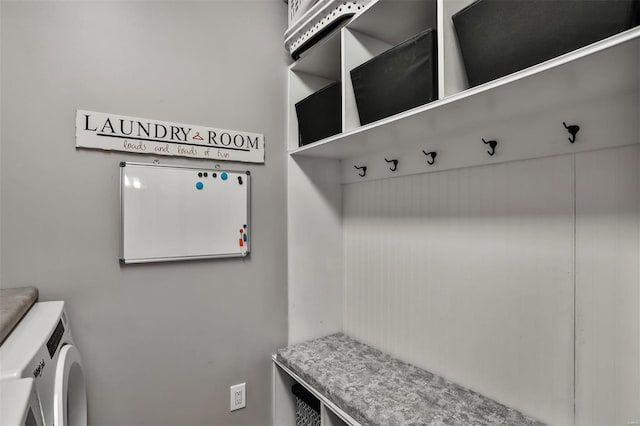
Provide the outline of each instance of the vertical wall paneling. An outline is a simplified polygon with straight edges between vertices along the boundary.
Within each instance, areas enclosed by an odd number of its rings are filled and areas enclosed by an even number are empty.
[[[289,285],[289,343],[295,343],[333,333],[342,330],[342,261],[341,192],[338,161],[309,158],[294,158],[290,156],[288,160],[288,197],[298,202],[288,204],[288,282],[296,285]]]
[[[576,155],[576,383],[576,425],[625,425],[640,421],[640,316],[639,312],[640,280],[640,147],[635,146]]]
[[[344,329],[349,334],[405,360],[432,371],[553,424],[572,424],[573,418],[574,178],[573,156],[560,157],[515,162],[344,185],[343,199],[344,263]]]

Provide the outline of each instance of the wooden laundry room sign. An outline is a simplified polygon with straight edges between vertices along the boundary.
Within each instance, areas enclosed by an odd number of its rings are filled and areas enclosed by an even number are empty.
[[[208,159],[219,161],[232,161],[258,163],[264,163],[264,135],[250,132],[229,130],[192,125],[82,110],[77,110],[76,121],[76,147],[118,151]]]

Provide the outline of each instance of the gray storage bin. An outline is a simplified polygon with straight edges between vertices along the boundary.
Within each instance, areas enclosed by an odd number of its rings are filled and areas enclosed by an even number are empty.
[[[588,45],[638,25],[640,20],[640,0],[478,0],[452,16],[459,45],[469,83],[471,87],[502,77]]]
[[[361,124],[364,125],[405,111],[438,99],[437,60],[437,38],[435,29],[428,29],[405,41],[362,64],[350,71],[356,103]]]

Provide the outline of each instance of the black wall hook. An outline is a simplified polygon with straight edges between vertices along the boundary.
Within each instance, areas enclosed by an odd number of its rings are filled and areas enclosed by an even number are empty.
[[[483,137],[482,140],[484,143],[489,145],[491,149],[488,153],[491,157],[492,156],[495,154],[495,150],[497,145],[497,141],[496,140],[492,140],[486,141]]]
[[[427,162],[429,165],[433,165],[435,161],[437,154],[435,151],[430,152],[426,152],[423,150],[421,151],[427,156],[431,156],[431,161],[427,160]]]
[[[393,163],[393,168],[390,167],[391,172],[392,171],[396,171],[397,170],[398,160],[396,159],[389,160],[385,158],[385,161],[388,163]]]
[[[362,173],[359,173],[359,176],[364,177],[366,174],[367,168],[368,167],[364,166],[359,167],[354,165],[354,169],[355,168],[359,170],[362,170]]]
[[[576,136],[580,128],[578,125],[570,125],[568,126],[564,121],[563,124],[565,128],[570,134],[572,136],[567,139],[572,143],[574,143],[576,139]]]

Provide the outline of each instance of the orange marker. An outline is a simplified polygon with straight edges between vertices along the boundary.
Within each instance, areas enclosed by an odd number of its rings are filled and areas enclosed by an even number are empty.
[[[240,229],[240,233],[239,244],[241,251],[242,254],[245,255],[244,241],[243,234],[243,229]]]

